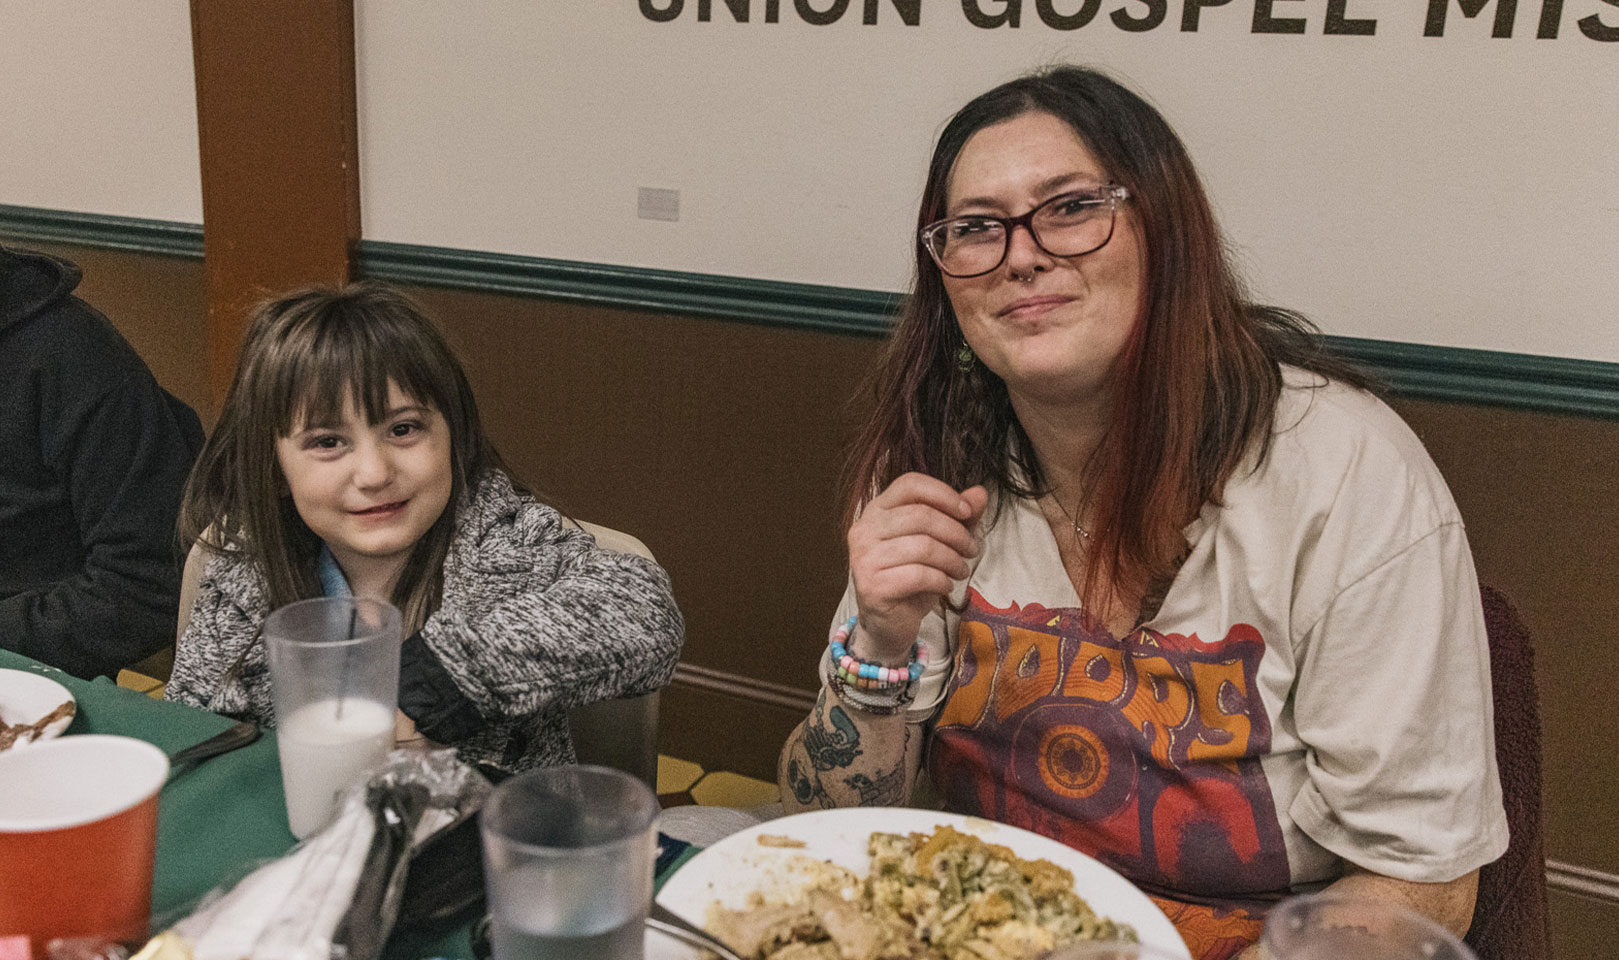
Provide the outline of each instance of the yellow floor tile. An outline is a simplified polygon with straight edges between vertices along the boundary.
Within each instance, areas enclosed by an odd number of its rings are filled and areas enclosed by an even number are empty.
[[[704,774],[702,767],[695,763],[666,756],[660,754],[657,759],[657,793],[661,795],[679,793],[690,789]]]
[[[702,778],[690,791],[697,804],[710,806],[751,807],[778,802],[780,798],[777,785],[735,773],[722,771],[712,773]]]
[[[125,669],[119,671],[116,681],[118,686],[144,693],[148,693],[153,689],[164,685],[156,679],[131,670]]]

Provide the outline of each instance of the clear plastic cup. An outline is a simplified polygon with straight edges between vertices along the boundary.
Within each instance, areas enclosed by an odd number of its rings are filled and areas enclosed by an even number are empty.
[[[323,828],[334,816],[338,799],[351,784],[362,781],[393,747],[401,642],[400,611],[385,602],[355,598],[318,598],[290,604],[271,613],[264,625],[276,716],[276,733],[289,821],[293,835],[301,839]]]
[[[629,774],[603,767],[565,766],[531,771],[504,782],[489,797],[480,813],[486,885],[491,917],[491,940],[495,960],[642,960],[646,918],[652,895],[659,803],[649,786]]]
[[[1477,960],[1476,956],[1460,939],[1430,919],[1393,901],[1351,898],[1328,893],[1290,898],[1268,913],[1260,946],[1267,960]]]

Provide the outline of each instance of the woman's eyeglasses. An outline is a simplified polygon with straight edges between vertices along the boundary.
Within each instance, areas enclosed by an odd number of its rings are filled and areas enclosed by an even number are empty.
[[[1043,203],[1021,216],[1008,218],[977,215],[950,218],[930,224],[920,231],[920,240],[944,274],[958,278],[976,277],[992,272],[1004,262],[1013,230],[1020,225],[1027,228],[1036,245],[1049,256],[1069,258],[1092,252],[1104,246],[1111,238],[1119,204],[1130,195],[1124,186],[1110,184],[1094,189],[1062,194]]]

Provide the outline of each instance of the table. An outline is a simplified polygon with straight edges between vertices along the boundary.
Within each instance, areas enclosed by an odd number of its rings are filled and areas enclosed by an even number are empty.
[[[208,760],[165,787],[160,798],[153,904],[154,928],[160,928],[222,880],[235,879],[255,863],[283,855],[295,842],[287,824],[274,736],[264,736],[250,746]],[[155,700],[143,694],[119,687],[106,678],[84,681],[9,651],[0,650],[0,667],[43,674],[67,687],[77,700],[77,713],[65,735],[96,733],[125,735],[149,742],[171,754],[231,727],[230,719],[181,704]]]
[[[152,913],[154,933],[184,916],[200,897],[220,884],[235,882],[260,863],[284,855],[296,842],[288,827],[274,732],[268,730],[254,744],[205,761],[164,788],[160,798]],[[12,652],[0,650],[0,667],[42,674],[68,688],[78,702],[75,718],[64,735],[91,733],[116,734],[143,739],[171,754],[229,728],[234,721],[200,709],[160,700],[118,686],[104,676],[88,682]],[[403,937],[390,942],[385,960],[407,960],[418,957],[472,958],[469,934],[465,927],[440,938]],[[658,887],[697,850],[672,841],[659,859]]]

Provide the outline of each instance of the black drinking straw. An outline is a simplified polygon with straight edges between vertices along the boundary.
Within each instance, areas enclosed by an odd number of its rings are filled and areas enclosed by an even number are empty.
[[[339,702],[336,712],[336,719],[341,721],[346,697],[347,675],[352,654],[352,642],[345,647],[342,668],[340,672]],[[347,639],[351,642],[355,637],[355,632],[357,613],[357,606],[351,606],[351,613],[348,626]]]

